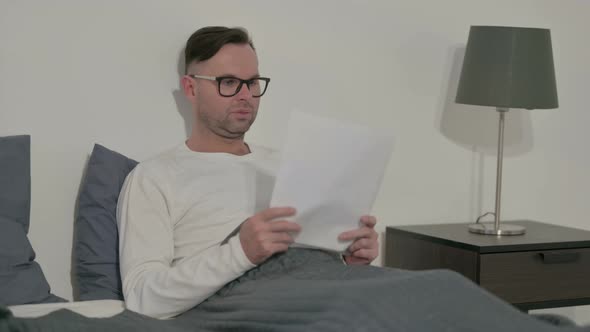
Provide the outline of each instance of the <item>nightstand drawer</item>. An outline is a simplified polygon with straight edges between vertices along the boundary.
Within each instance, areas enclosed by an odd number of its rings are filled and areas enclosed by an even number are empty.
[[[515,252],[488,254],[481,254],[480,259],[480,285],[500,297],[512,303],[523,303],[582,298],[590,298],[590,248],[582,248],[580,249],[573,249]]]

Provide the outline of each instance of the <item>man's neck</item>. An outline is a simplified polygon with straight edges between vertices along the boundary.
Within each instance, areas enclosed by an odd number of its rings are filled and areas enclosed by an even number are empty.
[[[244,141],[243,137],[235,139],[228,139],[220,137],[201,137],[193,132],[186,142],[187,147],[191,150],[197,152],[219,153],[219,152],[237,155],[244,155],[251,152],[249,146]]]

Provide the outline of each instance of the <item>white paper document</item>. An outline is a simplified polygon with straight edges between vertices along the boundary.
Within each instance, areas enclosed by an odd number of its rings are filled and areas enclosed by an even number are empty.
[[[270,206],[274,207],[291,206],[297,209],[297,214],[289,219],[300,224],[302,229],[295,239],[296,245],[308,246],[341,252],[345,251],[351,243],[337,240],[339,233],[359,228],[361,215],[369,214],[381,184],[385,169],[393,147],[393,137],[387,133],[382,133],[357,125],[340,123],[336,121],[300,112],[293,112],[289,121],[286,141],[282,151],[282,162],[277,175]]]

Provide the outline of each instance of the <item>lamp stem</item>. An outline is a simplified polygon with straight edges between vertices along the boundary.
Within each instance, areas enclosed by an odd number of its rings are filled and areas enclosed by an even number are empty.
[[[481,216],[477,219],[476,223],[469,226],[469,232],[479,234],[500,236],[507,235],[520,235],[525,234],[525,228],[519,225],[503,224],[500,227],[501,217],[500,212],[501,208],[502,170],[504,137],[504,128],[505,116],[509,109],[507,108],[497,108],[499,115],[498,143],[497,160],[496,192],[495,209],[494,215],[495,219],[492,227],[492,223],[480,223],[479,219],[487,214],[487,213]]]
[[[497,167],[496,186],[495,209],[495,214],[494,212],[495,219],[494,228],[497,233],[500,229],[500,223],[501,201],[502,177],[503,152],[504,130],[505,114],[510,110],[507,108],[497,108],[499,115],[498,145],[497,158]]]

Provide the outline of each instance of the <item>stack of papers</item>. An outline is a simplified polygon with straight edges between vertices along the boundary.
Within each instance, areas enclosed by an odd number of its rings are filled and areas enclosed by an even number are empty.
[[[340,123],[336,121],[300,112],[293,112],[289,121],[287,137],[282,153],[282,163],[277,175],[270,206],[291,206],[297,209],[297,214],[289,220],[299,223],[302,227],[302,231],[295,238],[296,245],[340,252],[345,252],[351,241],[339,241],[338,236],[341,232],[357,229],[360,225],[360,217],[370,213],[381,184],[386,166],[393,148],[393,136],[387,133],[378,133],[371,129],[356,125]]]

